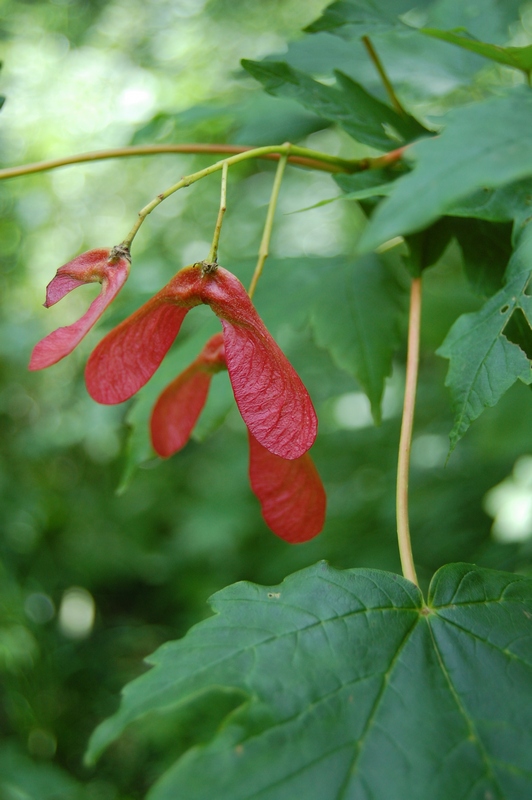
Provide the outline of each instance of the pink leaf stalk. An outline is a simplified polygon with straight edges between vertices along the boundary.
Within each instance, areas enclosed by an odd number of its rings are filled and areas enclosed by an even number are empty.
[[[301,380],[265,327],[244,288],[235,276],[221,267],[207,269],[205,265],[197,264],[183,269],[156,295],[103,339],[90,356],[86,371],[86,382],[89,393],[96,401],[107,404],[119,403],[129,398],[145,384],[157,369],[178,333],[188,309],[200,304],[208,304],[222,321],[227,366],[239,410],[250,431],[260,443],[273,453],[287,459],[297,459],[312,446],[317,432],[317,419],[311,400]]]
[[[265,522],[276,535],[290,543],[299,543],[307,541],[321,532],[325,521],[326,495],[317,470],[309,454],[290,460],[279,457],[261,445],[248,428],[250,455],[249,474],[252,489],[259,501]],[[166,458],[184,447],[205,404],[212,376],[226,366],[223,334],[217,334],[209,340],[196,360],[186,369],[162,392],[153,409],[150,426],[153,446],[158,455]]]
[[[56,275],[47,287],[45,307],[51,307],[72,290],[84,284],[92,282],[101,282],[102,291],[92,303],[86,313],[76,322],[71,325],[59,328],[48,335],[36,345],[32,353],[29,366],[30,370],[39,370],[54,364],[66,356],[74,349],[93,326],[118,293],[128,277],[130,265],[128,252],[118,247],[92,250],[82,254],[58,269]]]

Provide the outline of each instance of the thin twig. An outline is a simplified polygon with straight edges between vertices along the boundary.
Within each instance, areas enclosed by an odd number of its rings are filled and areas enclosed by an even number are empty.
[[[280,189],[288,157],[288,151],[280,158],[276,172],[266,218],[265,225],[259,251],[258,260],[251,282],[248,294],[252,298],[256,288],[257,283],[261,275],[266,260],[269,254],[269,248],[273,226],[273,221],[277,204]]]
[[[270,154],[287,155],[296,152],[307,157],[323,157],[326,162],[337,159],[331,156],[286,143],[278,146],[266,146],[243,151],[210,165],[205,168],[183,178],[156,197],[141,210],[133,227],[121,245],[130,249],[133,240],[145,219],[161,202],[180,189],[187,187],[201,179],[224,168],[224,164],[231,165],[251,159],[264,157]],[[361,162],[357,162],[357,169],[368,169],[369,158]]]
[[[227,196],[227,186],[228,164],[226,160],[222,168],[221,189],[221,196],[219,210],[214,232],[213,239],[210,252],[207,260],[211,263],[216,263],[217,259],[218,247],[221,230],[224,216],[227,206],[226,198]]]
[[[383,65],[368,36],[363,36],[362,40],[370,58],[377,70],[390,100],[396,111],[402,116],[406,116],[407,115],[396,95],[392,85],[387,75]]]
[[[421,311],[421,277],[413,279],[411,287],[406,374],[406,380],[398,459],[396,505],[398,543],[399,547],[403,576],[418,586],[411,545],[408,510],[408,492],[410,457],[418,371],[419,357]]]
[[[51,170],[59,167],[88,162],[124,157],[179,153],[188,154],[207,154],[216,155],[244,153],[256,149],[250,146],[223,144],[185,143],[187,144],[151,145],[143,145],[109,149],[85,153],[8,168],[0,170],[0,180]],[[347,160],[303,148],[294,147],[290,159],[291,163],[314,169],[332,172],[355,172],[360,171],[360,160]],[[268,152],[256,157],[272,160],[278,160],[280,156],[274,147]],[[363,165],[362,169],[368,168]]]

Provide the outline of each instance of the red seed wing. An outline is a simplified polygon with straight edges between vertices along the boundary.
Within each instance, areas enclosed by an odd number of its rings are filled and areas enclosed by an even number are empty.
[[[129,262],[124,258],[109,264],[108,259],[111,253],[111,248],[99,248],[81,254],[71,261],[59,268],[56,274],[47,287],[45,307],[50,307],[59,301],[68,293],[79,286],[87,283],[100,281],[111,272],[118,270],[122,271],[126,267],[126,274],[129,270]]]
[[[290,543],[301,543],[309,540],[321,532],[324,524],[326,507],[326,495],[320,478],[311,456],[307,453],[294,460],[283,459],[273,454],[265,448],[249,432],[250,461],[249,466],[249,473],[252,490],[259,500],[265,522],[276,535]]]
[[[205,404],[207,397],[212,375],[204,371],[196,364],[192,364],[171,383],[166,388],[159,397],[153,409],[150,424],[151,436],[153,447],[157,454],[163,458],[167,458],[184,447],[188,440]]]
[[[209,340],[196,360],[173,381],[165,389],[159,397],[154,407],[150,422],[152,442],[155,451],[162,457],[168,457],[182,448],[187,442],[205,404],[212,376],[216,372],[226,368],[223,352],[223,336],[220,332]]]
[[[127,279],[129,271],[129,261],[123,257],[111,265],[107,261],[110,250],[93,250],[61,268],[47,288],[47,298],[45,306],[51,306],[79,285],[90,282],[101,281],[102,287],[100,295],[94,300],[85,314],[77,321],[71,325],[59,328],[48,335],[35,346],[30,361],[29,370],[43,369],[54,364],[70,353],[79,343],[98,320],[106,308],[114,299]],[[75,269],[77,261],[82,263],[77,265],[80,269]]]
[[[103,404],[116,404],[128,399],[147,383],[159,366],[174,340],[189,309],[201,303],[199,288],[201,284],[201,270],[194,267],[187,267],[180,271],[170,282],[133,314],[110,332],[93,351],[88,361],[85,374],[87,389],[94,400]]]
[[[91,354],[87,363],[85,374],[87,389],[92,398],[101,404],[115,404],[125,401],[135,394],[154,374],[177,335],[188,309],[169,303],[157,295],[106,335]]]
[[[301,380],[262,322],[244,288],[237,278],[222,267],[205,284],[202,300],[209,304],[221,319],[224,332],[226,361],[237,405],[248,428],[260,443],[273,453],[286,459],[296,459],[308,450],[314,442],[317,431],[317,418],[309,395]]]

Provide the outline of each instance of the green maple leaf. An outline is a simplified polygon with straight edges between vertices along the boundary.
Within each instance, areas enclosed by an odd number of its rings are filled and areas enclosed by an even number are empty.
[[[391,573],[365,569],[338,571],[323,562],[287,578],[281,585],[269,588],[241,582],[216,594],[211,602],[217,615],[196,625],[183,640],[166,644],[149,659],[152,669],[126,687],[119,711],[96,730],[89,746],[88,761],[92,761],[134,721],[196,703],[208,692],[211,699],[233,691],[242,704],[230,713],[212,740],[190,749],[170,767],[148,794],[149,800],[212,800],[293,800],[341,800],[367,798],[374,800],[448,800],[452,798],[515,800],[529,796],[532,785],[530,706],[532,698],[532,582],[522,577],[461,564],[444,566],[433,578],[426,604],[415,585]]]

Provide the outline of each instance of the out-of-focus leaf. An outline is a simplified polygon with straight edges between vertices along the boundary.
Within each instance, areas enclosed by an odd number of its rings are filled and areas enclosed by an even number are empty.
[[[493,222],[509,222],[515,220],[519,223],[525,220],[532,211],[532,181],[529,177],[494,189],[483,188],[476,191],[470,196],[452,205],[448,213],[455,217],[477,218]]]
[[[32,760],[14,745],[5,741],[0,747],[0,799],[5,800],[90,800],[81,785],[68,774],[55,765]]]
[[[519,379],[527,384],[532,383],[532,372],[530,362],[523,350],[504,335],[504,329],[517,308],[521,308],[528,322],[532,322],[532,298],[525,293],[530,279],[532,259],[532,229],[530,225],[524,232],[519,244],[508,266],[505,286],[485,304],[480,311],[459,317],[437,353],[451,360],[445,384],[450,387],[455,415],[455,421],[450,436],[452,450],[471,424],[486,407],[494,406],[505,392]]]
[[[370,400],[373,416],[378,425],[381,418],[381,402],[386,378],[391,374],[392,359],[401,341],[405,312],[406,291],[382,259],[374,255],[345,263],[341,268],[325,266],[318,276],[319,289],[312,303],[311,322],[317,344],[327,349],[337,364],[356,378]]]
[[[369,398],[375,421],[380,422],[380,407],[385,381],[391,372],[392,360],[401,340],[408,291],[400,281],[391,263],[383,257],[373,255],[359,259],[298,259],[272,260],[267,269],[276,275],[276,283],[261,287],[256,294],[257,307],[268,321],[273,309],[281,318],[289,319],[295,328],[310,323],[316,343],[327,350],[337,365],[355,378]],[[278,290],[279,284],[283,286],[282,298]]]
[[[158,113],[136,132],[132,140],[133,144],[160,142],[169,142],[194,140],[205,141],[229,141],[233,143],[259,146],[265,144],[288,141],[295,142],[318,130],[328,127],[331,123],[316,115],[304,110],[293,100],[273,98],[261,92],[254,91],[240,103],[223,107],[209,106],[195,106],[182,112],[174,113]]]
[[[316,33],[322,31],[336,34],[348,39],[361,37],[365,35],[373,35],[406,28],[398,17],[413,7],[413,0],[393,0],[386,2],[375,0],[338,0],[326,8],[322,16],[308,26],[305,30],[310,33]],[[419,6],[426,5],[428,1],[415,3]]]
[[[518,47],[502,47],[497,45],[479,41],[465,31],[447,31],[430,28],[421,28],[420,31],[428,36],[448,42],[485,57],[490,60],[528,72],[532,69],[532,46]]]
[[[456,238],[462,251],[465,271],[469,281],[474,291],[482,295],[489,296],[501,288],[504,274],[512,253],[512,245],[511,241],[512,227],[510,223],[497,223],[476,219],[464,219],[451,217],[452,232]]]
[[[365,199],[375,196],[387,196],[391,193],[394,180],[400,175],[388,169],[376,169],[374,170],[368,170],[349,175],[339,174],[333,176],[336,182],[345,193],[346,199]]]
[[[427,229],[419,233],[404,237],[408,247],[408,255],[405,259],[406,265],[413,276],[419,276],[423,270],[432,266],[440,259],[448,245],[453,235],[452,228],[447,218],[443,218],[432,225]]]
[[[371,172],[384,172],[380,170],[371,170],[353,175],[340,176],[347,178],[358,178],[361,180],[356,180],[351,182],[354,188],[350,191],[347,189],[345,194],[340,195],[320,201],[312,205],[295,211],[290,213],[299,213],[323,206],[338,200],[355,200],[359,201],[366,200],[373,198],[377,199],[383,196],[387,196],[391,193],[393,185],[393,181],[381,183],[377,176],[373,176]],[[349,183],[347,180],[344,185],[349,187]],[[344,182],[337,181],[340,186]]]
[[[528,710],[532,699],[532,581],[522,577],[461,564],[444,566],[433,578],[426,605],[416,586],[394,574],[364,569],[340,572],[323,562],[287,578],[280,586],[268,587],[242,582],[217,593],[211,601],[216,615],[193,628],[183,640],[166,644],[149,659],[154,668],[125,687],[121,708],[94,732],[87,756],[90,763],[136,719],[188,705],[209,690],[241,692],[249,699],[229,716],[212,741],[187,751],[163,776],[149,793],[150,800],[169,800],[181,796],[197,800],[211,797],[215,785],[217,800],[298,797],[320,800],[370,795],[375,800],[390,800],[389,771],[393,769],[393,797],[447,799],[454,796],[526,798],[531,778],[529,757],[532,741]]]
[[[213,376],[206,404],[192,432],[192,437],[196,440],[202,442],[212,434],[222,425],[230,410],[235,404],[234,396],[228,374],[225,370]]]
[[[379,206],[362,236],[359,245],[360,252],[367,252],[396,236],[418,231],[445,214],[462,199],[484,187],[493,188],[532,175],[532,140],[530,136],[532,125],[532,93],[520,86],[505,96],[493,98],[451,112],[447,117],[447,126],[440,136],[415,143],[409,151],[416,160],[413,171],[396,181],[391,195]]]
[[[412,116],[403,116],[368,93],[363,87],[341,72],[335,71],[337,83],[334,87],[320,83],[301,71],[294,69],[284,62],[255,62],[244,59],[241,64],[252,76],[262,83],[268,93],[297,100],[302,105],[320,116],[337,123],[356,140],[381,150],[390,150],[395,148],[401,143],[410,142],[429,132]]]
[[[333,33],[346,39],[355,39],[367,35],[371,36],[389,33],[399,33],[407,29],[400,17],[410,11],[423,12],[432,25],[432,29],[444,26],[449,28],[467,24],[477,36],[483,36],[499,38],[507,34],[507,27],[510,22],[517,19],[521,0],[508,0],[504,3],[491,0],[470,0],[466,5],[454,2],[426,0],[369,0],[338,0],[327,7],[321,17],[309,25],[305,30],[312,33],[323,32]]]

